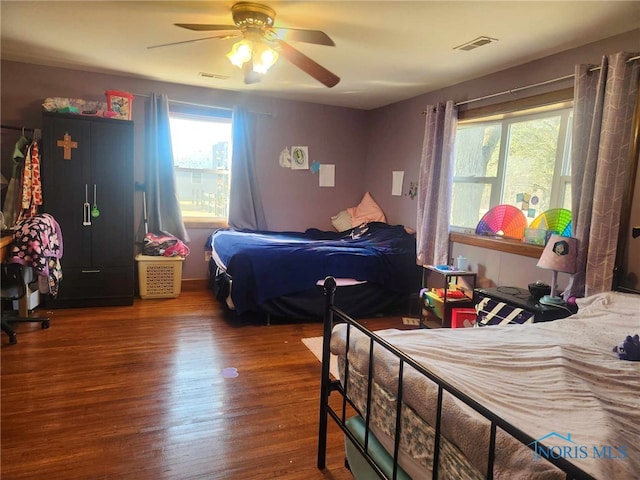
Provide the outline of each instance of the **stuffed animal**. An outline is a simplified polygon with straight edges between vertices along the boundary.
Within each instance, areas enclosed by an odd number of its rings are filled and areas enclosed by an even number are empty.
[[[633,337],[629,335],[627,338],[612,350],[617,353],[621,360],[640,361],[640,338],[638,334],[635,334]]]

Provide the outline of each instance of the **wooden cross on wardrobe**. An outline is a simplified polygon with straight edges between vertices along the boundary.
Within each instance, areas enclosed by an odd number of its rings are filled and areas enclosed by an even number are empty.
[[[64,133],[63,140],[57,140],[57,146],[63,148],[63,158],[66,160],[71,160],[71,148],[78,148],[78,143],[71,140],[71,136],[67,133]]]

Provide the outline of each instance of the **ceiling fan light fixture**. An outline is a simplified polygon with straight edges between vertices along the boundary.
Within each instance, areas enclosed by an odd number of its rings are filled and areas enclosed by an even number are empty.
[[[261,74],[265,74],[268,70],[278,59],[279,54],[264,42],[259,40],[253,40],[245,38],[233,45],[232,49],[226,56],[234,66],[242,69],[247,62],[252,62],[254,72]]]
[[[193,31],[217,31],[222,33],[213,36],[154,46],[148,48],[195,42],[211,39],[226,39],[242,36],[243,40],[235,44],[227,55],[231,63],[242,70],[246,83],[256,83],[281,56],[290,63],[330,89],[340,82],[339,77],[288,43],[292,40],[316,45],[335,46],[333,41],[325,32],[314,30],[274,27],[275,12],[271,7],[259,3],[240,1],[230,8],[235,26],[224,24],[189,24],[177,23],[173,25]]]
[[[239,28],[248,28],[257,27],[261,28],[273,26],[275,17],[275,11],[269,6],[253,2],[240,2],[233,5],[231,9],[234,22]]]
[[[251,60],[252,56],[252,42],[246,39],[241,40],[241,41],[234,44],[231,50],[226,56],[235,67],[241,68],[247,62]]]
[[[264,43],[255,43],[254,46],[252,58],[253,62],[253,71],[264,75],[268,70],[278,59],[278,53],[274,50]]]

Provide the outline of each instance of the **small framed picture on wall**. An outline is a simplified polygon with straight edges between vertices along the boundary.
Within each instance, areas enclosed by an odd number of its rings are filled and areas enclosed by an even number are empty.
[[[291,146],[291,169],[309,169],[308,146]]]

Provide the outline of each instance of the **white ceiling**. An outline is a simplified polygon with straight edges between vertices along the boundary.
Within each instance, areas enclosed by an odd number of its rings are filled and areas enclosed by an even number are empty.
[[[276,11],[275,27],[323,30],[337,45],[332,47],[290,42],[298,49],[340,77],[341,82],[330,90],[281,58],[258,84],[244,85],[242,72],[230,64],[225,55],[236,40],[213,39],[156,49],[148,46],[206,37],[215,33],[191,31],[176,27],[173,23],[233,24],[230,11],[233,1],[24,1],[1,0],[1,59],[147,78],[156,80],[236,91],[248,91],[284,98],[365,109],[375,108],[579,46],[640,27],[640,2],[636,1],[337,1],[264,1]],[[460,51],[453,48],[481,36],[491,37],[499,40],[472,51]],[[218,79],[199,76],[199,71],[229,77]]]

